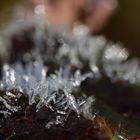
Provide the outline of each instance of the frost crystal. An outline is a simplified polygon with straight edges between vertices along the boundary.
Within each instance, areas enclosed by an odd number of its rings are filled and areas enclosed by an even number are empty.
[[[7,102],[4,98],[0,97],[0,102],[2,102],[7,109],[13,112],[18,111],[18,107],[14,106],[14,107],[7,103]]]
[[[89,99],[88,97],[86,101],[80,109],[80,110],[83,114],[84,117],[89,119],[93,119],[94,115],[93,117],[93,103],[95,102],[95,98],[91,97],[89,97]],[[94,113],[95,113],[95,112],[94,111]]]

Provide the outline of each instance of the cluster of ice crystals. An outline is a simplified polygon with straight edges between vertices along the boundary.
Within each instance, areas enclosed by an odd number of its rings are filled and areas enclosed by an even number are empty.
[[[41,91],[37,94],[42,97],[43,101],[41,99],[41,103],[45,103],[47,105],[52,101],[53,101],[55,105],[56,103],[58,108],[64,107],[63,108],[65,109],[62,111],[67,111],[65,110],[69,109],[73,110],[79,114],[79,104],[81,103],[77,103],[75,97],[71,94],[73,90],[74,92],[75,87],[79,87],[81,83],[85,78],[86,77],[90,76],[89,75],[85,76],[87,75],[82,76],[79,71],[76,72],[74,76],[75,77],[69,77],[65,76],[62,70],[60,70],[57,74],[53,74],[49,77],[47,79],[45,82],[45,86],[42,89],[42,87],[44,84],[41,83],[39,87],[41,87]],[[47,88],[47,90],[44,90],[44,88]],[[47,92],[47,94],[43,92],[43,91]],[[38,93],[38,88],[37,87],[37,91]],[[44,99],[48,99],[44,101]],[[43,94],[44,96],[44,97],[42,96]]]
[[[62,106],[64,106],[64,110],[67,110],[65,109],[70,108],[75,111],[78,112],[78,107],[76,101],[74,97],[71,93],[73,89],[72,81],[69,81],[69,80],[62,77],[61,73],[57,72],[59,73],[56,75],[54,74],[49,77],[42,83],[42,82],[36,86],[33,94],[38,95],[40,98],[40,100],[37,106],[39,109],[44,103],[47,106],[49,106],[50,102],[52,102],[57,105],[58,108]]]
[[[0,101],[4,104],[7,109],[13,112],[18,111],[17,107],[14,106],[13,108],[11,105],[7,104],[7,102],[4,98],[0,97]]]
[[[31,28],[29,27],[35,26],[35,32],[33,36],[32,37],[35,43],[35,48],[38,50],[43,50],[44,55],[43,53],[42,61],[47,60],[54,60],[54,61],[59,63],[61,67],[68,66],[75,66],[80,69],[86,65],[88,65],[90,69],[95,75],[94,76],[99,79],[102,75],[100,68],[101,64],[102,65],[106,75],[108,76],[114,81],[118,80],[127,81],[132,84],[139,84],[140,79],[139,72],[138,64],[132,61],[131,60],[127,62],[129,54],[127,50],[128,49],[123,48],[121,44],[122,43],[115,44],[108,42],[104,37],[100,36],[90,36],[88,27],[84,25],[81,25],[74,27],[72,34],[63,29],[59,30],[52,29],[52,27],[45,24],[45,21],[41,24],[36,17],[41,17],[35,14],[30,20],[22,22],[19,25],[18,22],[20,21],[14,22],[14,21],[9,24],[11,24],[6,30],[4,34],[10,36],[16,32],[22,31],[22,29],[27,28]],[[39,7],[36,7],[38,12],[41,12],[44,8],[39,5]],[[28,53],[24,55],[27,60],[28,57],[25,56],[29,56],[32,55]],[[134,66],[132,70],[128,66],[132,64]],[[59,42],[60,43],[61,41],[61,45],[57,48],[57,43]],[[44,50],[42,49],[46,47],[47,49]],[[58,42],[55,41],[56,37]],[[44,41],[46,46],[44,47]],[[38,52],[36,55],[40,55]],[[19,27],[15,26],[18,24],[18,26]]]
[[[100,72],[98,68],[98,62],[100,58],[99,59],[100,54],[105,46],[106,40],[102,37],[88,37],[86,36],[85,38],[78,41],[78,39],[71,44],[64,43],[60,49],[59,50],[58,54],[58,58],[61,59],[65,56],[69,58],[70,62],[70,64],[76,66],[80,68],[84,66],[85,64],[89,64],[90,68],[93,73],[95,73],[96,77],[98,77],[100,76]]]
[[[70,59],[70,63],[79,67],[79,68],[83,66],[88,63],[91,71],[95,74],[96,78],[100,78],[102,75],[100,67],[101,66],[106,75],[113,81],[117,81],[120,80],[124,82],[128,82],[130,84],[140,84],[140,83],[139,60],[134,58],[135,59],[130,60],[128,59],[129,55],[129,53],[127,49],[123,47],[121,43],[114,44],[110,42],[106,42],[108,41],[103,37],[94,37],[96,36],[92,37],[88,34],[88,31],[85,26],[80,26],[75,28],[74,30],[73,43],[69,44],[65,42],[63,46],[59,49],[59,57],[68,56]]]
[[[47,107],[48,107],[55,112],[56,109],[59,114],[64,114],[68,111],[72,110],[76,112],[78,114],[80,113],[80,109],[79,109],[81,102],[78,102],[72,94],[72,93],[76,88],[80,86],[81,82],[87,78],[92,76],[92,73],[87,74],[83,75],[80,74],[80,71],[76,71],[74,75],[75,76],[70,76],[70,73],[68,69],[62,69],[62,68],[59,70],[54,74],[49,75],[51,76],[47,76],[47,68],[43,66],[42,61],[38,60],[39,61],[31,62],[24,67],[19,63],[15,64],[11,66],[7,64],[6,63],[3,67],[3,77],[1,83],[1,90],[9,90],[16,89],[24,93],[24,92],[28,94],[29,100],[29,104],[32,105],[33,103],[37,103],[36,107],[37,111],[39,111],[41,107],[45,105]],[[13,112],[14,112],[18,111],[17,107],[10,105],[4,98],[0,97],[0,102],[2,102],[7,109]],[[10,96],[15,98],[15,95],[9,92],[6,92],[6,97]],[[16,100],[18,100],[18,97],[16,97]],[[2,114],[2,109],[1,112]]]
[[[13,113],[18,111],[22,108],[21,107],[14,104],[12,103],[15,102],[16,102],[20,96],[20,94],[14,95],[12,92],[8,91],[3,91],[3,94],[2,92],[0,93],[4,95],[2,96],[0,96],[0,104],[1,102],[0,110],[0,114],[3,114],[5,118],[12,114]],[[5,92],[5,96],[4,94]]]
[[[128,53],[127,49],[126,49],[120,46],[122,45],[117,44],[115,45],[110,45],[105,49],[102,60],[103,60],[103,67],[106,73],[112,80],[113,81],[118,81],[128,82],[130,84],[140,84],[140,74],[139,70],[140,68],[139,59],[135,58],[131,59],[128,59],[129,54]]]
[[[116,81],[118,80],[125,81],[131,84],[138,84],[139,86],[140,82],[140,75],[139,68],[140,70],[139,65],[139,60],[137,59],[134,59],[130,60],[124,63],[117,64],[111,65],[113,66],[107,65],[105,65],[105,69],[108,75],[108,76],[112,78],[112,80]]]
[[[3,78],[1,84],[1,89],[13,89],[17,87],[22,89],[26,88],[31,89],[34,85],[45,77],[45,71],[43,67],[41,62],[39,62],[31,63],[33,62],[29,63],[24,69],[23,67],[20,63],[14,64],[16,65],[11,66],[7,64],[6,63],[3,67]]]
[[[104,53],[104,61],[113,62],[119,62],[124,61],[128,59],[128,54],[129,56],[127,49],[126,49],[122,47],[121,48],[121,44],[113,44],[113,46],[110,42],[106,47],[106,49]]]

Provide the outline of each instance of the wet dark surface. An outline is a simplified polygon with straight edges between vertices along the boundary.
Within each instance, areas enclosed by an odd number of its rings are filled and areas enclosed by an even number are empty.
[[[115,110],[124,116],[124,117],[132,119],[137,121],[138,123],[140,120],[140,103],[139,98],[140,100],[140,94],[139,87],[131,86],[120,82],[114,83],[111,82],[110,79],[104,77],[103,79],[95,82],[94,80],[90,79],[82,83],[82,87],[87,94],[91,93],[90,94],[90,95],[93,94],[98,98]]]
[[[53,124],[48,128],[44,126],[54,119],[58,116],[58,114],[50,109],[44,106],[37,113],[36,111],[35,104],[31,106],[28,103],[28,97],[26,97],[23,93],[21,97],[20,97],[16,103],[19,107],[20,105],[22,109],[16,113],[14,113],[9,117],[1,122],[0,133],[1,139],[16,140],[29,140],[27,139],[44,140],[48,139],[51,140],[83,140],[81,139],[88,140],[110,140],[111,134],[111,130],[108,125],[108,129],[104,121],[102,120],[104,119],[99,116],[98,116],[93,120],[86,119],[82,116],[78,117],[77,113],[71,112],[67,119],[61,124],[55,125],[57,124]],[[19,94],[18,91],[14,90],[12,91],[11,91],[14,95]],[[3,93],[4,95],[4,91],[1,91],[1,95]],[[100,124],[103,123],[103,125]],[[103,126],[105,125],[106,127]]]

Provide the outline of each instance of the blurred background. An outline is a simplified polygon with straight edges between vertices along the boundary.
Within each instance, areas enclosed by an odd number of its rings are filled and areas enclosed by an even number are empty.
[[[119,7],[116,13],[112,17],[107,25],[100,33],[105,35],[106,36],[110,39],[118,42],[119,41],[123,43],[125,47],[129,48],[132,55],[140,57],[140,38],[139,40],[140,34],[140,15],[139,17],[140,11],[140,0],[118,0],[119,4]],[[19,2],[23,1],[21,0],[9,0],[3,1],[4,0],[0,1],[0,25],[2,25],[8,21],[11,12],[13,7]]]

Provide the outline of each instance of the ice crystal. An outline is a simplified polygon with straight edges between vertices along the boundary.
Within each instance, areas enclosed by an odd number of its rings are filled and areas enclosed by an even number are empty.
[[[80,113],[81,111],[84,117],[89,119],[93,119],[94,116],[93,113],[94,106],[93,105],[95,101],[95,98],[93,97],[88,97],[85,103],[81,106],[80,111]],[[94,113],[96,113],[95,111]]]

